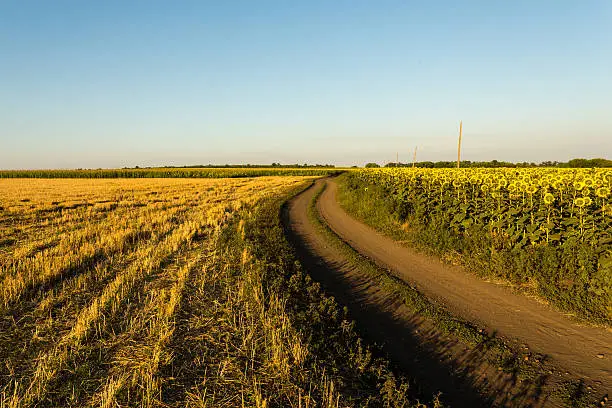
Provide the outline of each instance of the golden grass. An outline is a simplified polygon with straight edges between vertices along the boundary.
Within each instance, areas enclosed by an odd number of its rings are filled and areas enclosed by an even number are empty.
[[[303,274],[280,227],[279,206],[288,193],[302,188],[311,179],[302,177],[262,177],[251,179],[27,179],[0,180],[0,349],[0,408],[35,407],[251,407],[334,408],[359,406],[426,407],[405,394],[409,387],[400,376],[396,378],[382,359],[373,358],[333,300],[323,295],[318,285]]]
[[[192,275],[203,275],[219,257],[212,253],[221,226],[238,210],[252,206],[265,197],[281,194],[306,179],[300,177],[262,177],[254,179],[146,179],[78,180],[0,179],[0,226],[4,244],[0,249],[0,334],[0,360],[0,407],[23,407],[52,404],[107,406],[126,404],[137,406],[162,406],[161,391],[164,381],[158,374],[160,365],[167,365],[174,356],[169,344],[174,333],[176,314],[182,302],[185,286]],[[304,351],[299,348],[275,351],[271,357],[280,373],[286,372],[287,358],[300,359]],[[269,329],[262,332],[271,343],[278,344],[281,335]],[[68,381],[74,389],[70,395],[58,395],[56,388],[66,388],[62,381]],[[77,372],[84,365],[90,365],[91,377]],[[228,297],[240,296],[241,289],[236,288]],[[94,384],[86,386],[79,383],[93,378]],[[95,350],[100,353],[99,358],[90,354]],[[261,309],[252,311],[262,318]],[[263,398],[259,406],[266,406]]]

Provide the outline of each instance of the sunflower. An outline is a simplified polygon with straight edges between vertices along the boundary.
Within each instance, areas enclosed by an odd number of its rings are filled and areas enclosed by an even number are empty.
[[[580,197],[575,199],[574,200],[574,205],[575,205],[580,208],[584,207],[586,204],[586,199],[582,197]]]
[[[489,185],[485,183],[480,186],[481,191],[486,193],[490,189]]]
[[[533,194],[537,192],[538,189],[536,185],[532,184],[526,187],[525,192],[529,194]]]
[[[575,189],[578,191],[582,190],[585,186],[585,183],[581,181],[575,181],[573,184]]]
[[[606,187],[600,187],[595,192],[598,197],[603,198],[607,198],[610,193],[610,189]]]
[[[612,216],[612,204],[607,204],[602,207],[602,212],[607,215]]]
[[[593,178],[589,177],[586,177],[583,181],[586,187],[592,187],[594,184],[594,182]]]
[[[556,190],[560,190],[563,186],[563,180],[559,179],[557,179],[552,182],[552,187]]]
[[[585,206],[587,207],[591,205],[592,204],[592,200],[591,198],[587,196],[588,197],[584,197],[585,202]]]
[[[547,205],[548,205],[552,204],[555,200],[555,199],[554,195],[550,193],[546,193],[543,198],[544,203]]]
[[[582,196],[585,197],[589,196],[591,192],[589,188],[585,187],[582,191]]]
[[[454,187],[458,188],[462,186],[462,183],[458,180],[457,179],[453,181],[452,184]]]

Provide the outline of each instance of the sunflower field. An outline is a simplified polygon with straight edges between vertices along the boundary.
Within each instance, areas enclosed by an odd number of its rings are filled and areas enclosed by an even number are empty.
[[[381,208],[390,212],[416,243],[424,244],[439,253],[459,253],[464,264],[484,275],[494,275],[536,291],[565,310],[571,311],[593,320],[609,322],[612,313],[612,170],[606,169],[511,168],[485,169],[479,168],[457,169],[383,168],[356,170],[347,175],[345,186],[352,195],[360,195],[362,200],[377,200],[386,203]]]

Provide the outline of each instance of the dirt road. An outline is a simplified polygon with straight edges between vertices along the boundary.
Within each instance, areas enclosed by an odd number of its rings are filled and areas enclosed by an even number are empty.
[[[548,355],[556,365],[575,375],[600,384],[598,392],[605,392],[612,389],[612,333],[606,329],[580,326],[568,318],[535,300],[512,292],[509,288],[486,282],[458,268],[446,265],[437,259],[420,254],[395,242],[346,214],[336,201],[337,186],[333,180],[319,180],[318,185],[327,182],[327,187],[317,203],[318,210],[332,230],[355,249],[402,279],[413,284],[423,293],[460,317],[476,322],[506,338],[516,339],[533,350]],[[342,302],[352,307],[359,325],[359,314],[369,316],[370,322],[361,323],[376,341],[387,343],[387,351],[393,356],[393,347],[403,347],[401,342],[413,342],[406,333],[424,323],[408,310],[402,310],[401,302],[386,298],[384,294],[329,247],[307,219],[306,210],[314,192],[312,188],[294,199],[289,205],[288,220],[294,238],[300,240],[303,250],[302,258],[311,257],[310,262],[320,265],[319,277]],[[428,346],[435,356],[444,354],[434,349],[445,341],[439,338]],[[432,374],[434,380],[452,382],[450,378],[444,379],[441,367]],[[380,327],[385,315],[390,316],[389,324],[397,326]],[[407,330],[395,339],[393,330]],[[453,384],[446,388],[452,399],[457,400],[452,394]],[[449,347],[448,340],[444,348],[457,348],[456,343]],[[435,337],[435,327],[431,331]],[[400,351],[396,356],[403,357]]]

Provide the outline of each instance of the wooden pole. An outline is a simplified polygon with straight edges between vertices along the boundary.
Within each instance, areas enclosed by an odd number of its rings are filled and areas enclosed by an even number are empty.
[[[415,167],[417,152],[417,146],[415,146],[413,157],[412,167],[414,168]]]
[[[460,121],[459,137],[458,142],[458,149],[457,164],[457,168],[461,167],[460,166],[461,154],[461,149],[462,131],[462,121]]]
[[[396,167],[399,167],[399,154],[400,153],[396,152]]]

